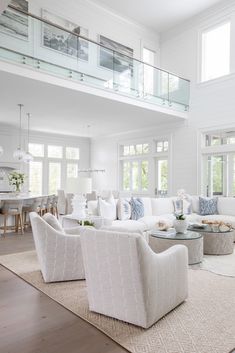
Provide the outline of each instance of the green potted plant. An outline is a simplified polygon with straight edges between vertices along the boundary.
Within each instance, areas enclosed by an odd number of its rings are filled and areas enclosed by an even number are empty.
[[[185,233],[188,227],[188,222],[185,215],[182,213],[178,214],[175,214],[176,219],[174,220],[174,224],[173,224],[176,231],[176,233]]]
[[[20,193],[20,192],[25,180],[25,175],[26,174],[22,173],[16,171],[12,171],[14,172],[9,173],[8,177],[9,183],[9,185],[14,187],[16,193]]]
[[[78,221],[78,224],[82,226],[93,227],[94,227],[94,222],[87,220],[83,221]]]

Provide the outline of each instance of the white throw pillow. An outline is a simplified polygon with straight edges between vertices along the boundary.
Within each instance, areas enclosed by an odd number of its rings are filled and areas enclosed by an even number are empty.
[[[131,206],[128,200],[123,198],[118,199],[117,208],[118,219],[121,220],[129,220],[131,217]]]
[[[98,215],[109,220],[113,220],[112,221],[117,219],[117,214],[116,203],[113,196],[111,195],[107,201],[100,198],[98,200]]]
[[[50,213],[46,213],[42,218],[53,228],[57,231],[64,233],[64,230],[59,222],[55,216]]]

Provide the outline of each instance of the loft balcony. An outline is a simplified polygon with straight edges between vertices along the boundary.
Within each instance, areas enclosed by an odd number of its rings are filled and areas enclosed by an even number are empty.
[[[1,63],[13,64],[21,67],[67,80],[80,87],[86,88],[86,92],[96,94],[91,90],[87,92],[87,87],[99,90],[104,97],[112,94],[111,99],[129,98],[133,104],[155,110],[182,117],[186,117],[189,106],[190,81],[181,77],[143,62],[132,57],[111,49],[104,45],[95,42],[47,20],[9,6],[10,17],[3,13],[0,17],[1,28],[14,28],[12,20],[20,22],[17,27],[19,32],[12,35],[7,31],[0,32],[0,59]],[[0,65],[0,69],[4,71],[4,66]],[[53,38],[52,33],[58,34]]]

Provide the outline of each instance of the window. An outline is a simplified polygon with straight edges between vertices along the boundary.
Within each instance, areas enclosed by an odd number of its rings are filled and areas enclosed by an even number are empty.
[[[148,161],[142,161],[141,164],[141,187],[142,191],[147,191],[148,189]]]
[[[226,190],[227,168],[227,159],[226,155],[211,155],[206,157],[207,168],[206,173],[207,182],[206,185],[206,195],[209,196],[222,195],[226,195],[227,190]]]
[[[44,145],[42,144],[29,143],[28,148],[29,148],[29,152],[35,157],[44,157]]]
[[[164,160],[158,160],[158,193],[159,195],[163,195],[167,194],[168,184],[168,162],[165,158]]]
[[[157,141],[156,144],[156,149],[157,153],[166,152],[168,152],[169,145],[168,140],[163,140],[161,141]]]
[[[230,23],[228,22],[206,31],[202,33],[202,65],[201,80],[206,81],[220,77],[229,74],[230,70]]]
[[[128,191],[139,192],[148,191],[148,177],[149,173],[148,166],[148,161],[146,160],[136,160],[128,161],[130,160],[126,161],[122,161],[122,187],[124,191]]]
[[[130,170],[131,162],[123,162],[123,180],[122,182],[123,186],[123,190],[126,191],[130,191],[131,189],[130,174]]]
[[[49,193],[52,194],[57,194],[57,190],[60,189],[61,185],[61,163],[55,162],[49,162]]]
[[[232,158],[232,195],[235,196],[235,155],[233,155]]]
[[[63,150],[62,146],[60,146],[48,145],[48,157],[51,158],[62,158],[63,156]]]
[[[143,48],[143,61],[150,65],[144,65],[144,91],[145,93],[153,95],[154,91],[154,76],[155,70],[153,66],[154,66],[155,58],[155,52],[146,48]]]
[[[66,147],[66,159],[79,160],[79,148],[71,147]]]
[[[125,145],[121,146],[121,154],[124,156],[133,156],[138,155],[145,154],[149,153],[149,144],[145,143],[143,144],[129,145]]]
[[[31,193],[37,195],[41,195],[42,193],[42,176],[43,178],[42,172],[43,174],[42,162],[40,161],[34,161],[29,163],[29,189]]]
[[[78,165],[75,163],[68,163],[67,166],[67,178],[77,178],[78,176]]]
[[[224,132],[208,134],[205,135],[205,145],[208,146],[222,145],[235,144],[235,131],[224,131]]]

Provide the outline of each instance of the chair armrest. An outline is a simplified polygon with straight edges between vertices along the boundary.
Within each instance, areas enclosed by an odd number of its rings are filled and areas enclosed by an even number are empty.
[[[94,227],[86,226],[76,226],[78,227],[73,227],[66,229],[64,229],[65,233],[68,234],[79,235],[83,232],[89,228],[92,229],[94,229]]]
[[[79,235],[81,231],[81,226],[75,226],[77,227],[65,228],[64,230],[66,234],[70,234]]]
[[[188,250],[186,246],[184,245],[175,245],[159,254],[154,254],[158,259],[158,266],[164,271],[166,276],[171,276],[175,274],[180,271],[187,273],[188,267]]]

